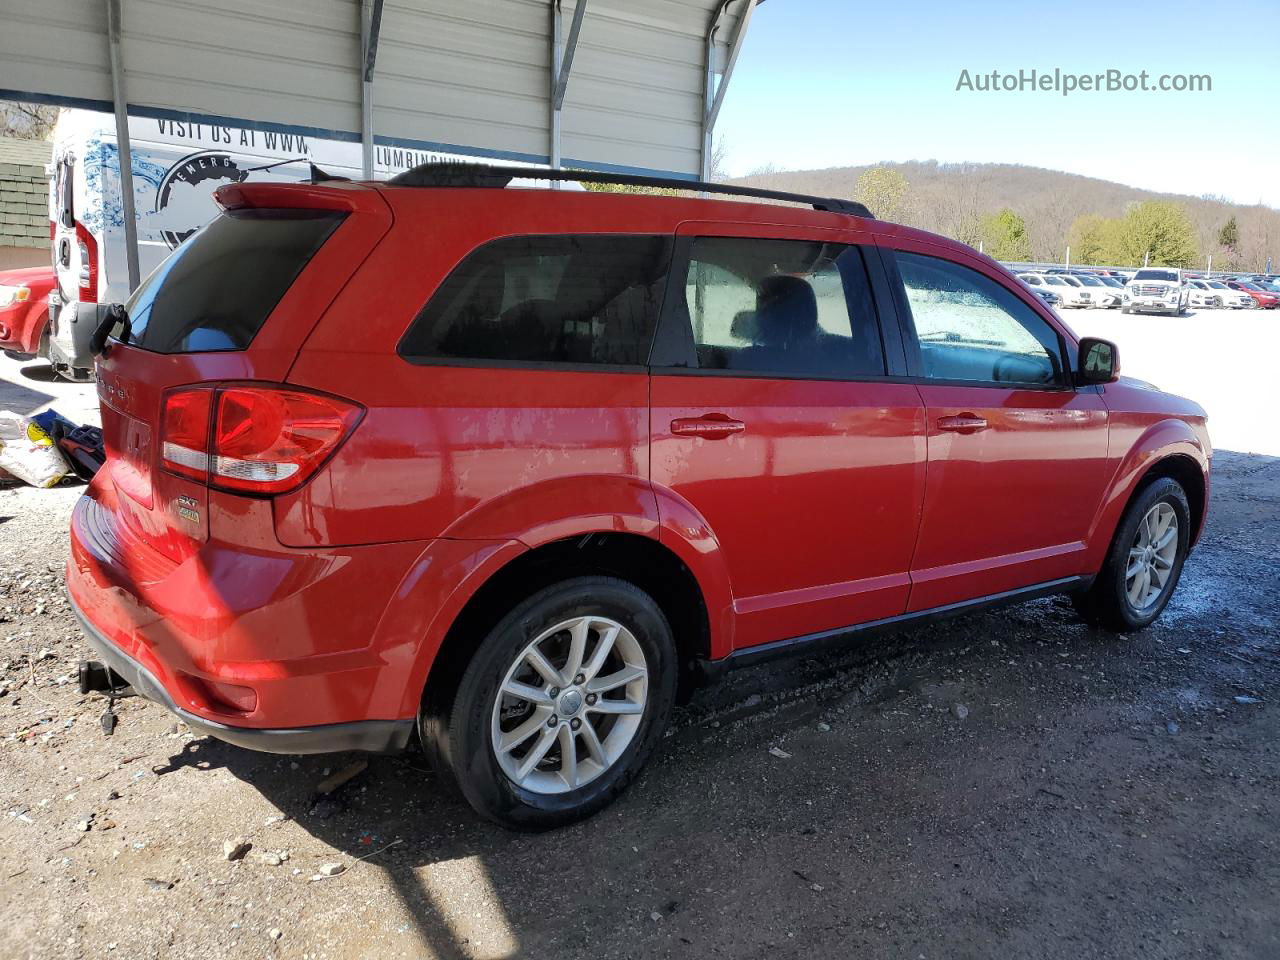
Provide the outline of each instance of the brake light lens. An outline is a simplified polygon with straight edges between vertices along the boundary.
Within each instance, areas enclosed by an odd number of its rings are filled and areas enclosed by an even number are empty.
[[[284,493],[303,484],[347,437],[360,418],[362,409],[347,401],[325,395],[273,386],[238,385],[215,388],[199,388],[172,392],[166,396],[162,452],[165,467],[174,473],[206,481],[213,487],[262,495]]]
[[[213,393],[212,389],[193,389],[171,392],[165,398],[162,435],[162,457],[165,467],[174,473],[202,481],[207,479],[209,460],[210,417]]]
[[[98,278],[97,243],[91,232],[77,221],[74,228],[79,253],[78,302],[89,303],[96,303],[98,299]]]

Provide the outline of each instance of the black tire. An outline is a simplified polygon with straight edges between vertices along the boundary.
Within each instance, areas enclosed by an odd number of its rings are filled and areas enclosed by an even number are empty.
[[[1121,308],[1121,314],[1127,314],[1131,313],[1131,308],[1124,304]]]
[[[662,610],[648,594],[622,579],[584,575],[544,588],[517,605],[483,639],[463,672],[450,712],[421,717],[419,727],[427,755],[444,782],[457,788],[470,805],[484,817],[513,829],[537,831],[563,826],[596,814],[620,795],[649,760],[668,723],[676,694],[678,661],[672,631]],[[503,772],[491,745],[491,721],[496,696],[508,670],[534,637],[558,623],[583,614],[608,617],[626,627],[642,648],[650,677],[641,721],[625,750],[609,768],[578,789],[560,793],[535,793],[519,786]]]
[[[1181,485],[1168,477],[1154,479],[1137,494],[1122,517],[1102,568],[1089,589],[1072,597],[1075,608],[1088,623],[1118,632],[1129,632],[1145,628],[1159,617],[1176,588],[1189,548],[1191,528],[1191,516],[1187,497]],[[1125,575],[1131,546],[1137,535],[1139,523],[1152,508],[1162,502],[1169,503],[1178,521],[1177,551],[1168,578],[1155,602],[1141,610],[1135,609],[1127,594]]]

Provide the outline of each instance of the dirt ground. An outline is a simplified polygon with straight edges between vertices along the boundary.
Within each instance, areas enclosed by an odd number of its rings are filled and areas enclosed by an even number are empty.
[[[1219,452],[1209,525],[1166,615],[1148,631],[1122,638],[1084,628],[1062,599],[977,615],[901,636],[863,640],[838,655],[804,658],[736,672],[683,709],[653,763],[620,802],[589,822],[546,835],[514,835],[482,821],[440,789],[419,755],[378,759],[328,797],[317,796],[316,785],[357,757],[269,757],[193,736],[161,708],[133,698],[120,704],[117,733],[106,739],[97,725],[104,701],[77,694],[74,665],[89,654],[61,592],[67,518],[78,490],[0,490],[0,958],[283,957],[346,960],[369,957],[825,957],[902,958],[1280,957],[1280,458]],[[253,846],[241,861],[225,860],[222,844],[241,836]],[[327,864],[344,864],[345,872],[315,880]]]

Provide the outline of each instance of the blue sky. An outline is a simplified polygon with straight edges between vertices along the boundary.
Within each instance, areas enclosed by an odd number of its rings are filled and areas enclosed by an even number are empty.
[[[1195,195],[1220,194],[1238,202],[1280,206],[1280,3],[1108,3],[1086,0],[1071,4],[1025,3],[978,5],[924,1],[869,4],[852,0],[766,0],[756,11],[716,128],[728,146],[728,171],[737,176],[767,164],[793,170],[894,160],[1012,162],[1064,170],[1138,186]],[[962,69],[972,74],[1056,69],[1080,74],[1148,71],[1153,82],[1163,74],[1209,74],[1213,91],[1194,93],[1056,92],[956,92]]]

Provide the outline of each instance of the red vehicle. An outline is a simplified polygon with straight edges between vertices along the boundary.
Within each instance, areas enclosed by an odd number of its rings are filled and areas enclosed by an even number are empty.
[[[1280,304],[1280,295],[1266,291],[1255,283],[1248,281],[1225,279],[1223,281],[1229,288],[1248,294],[1254,300],[1257,307],[1265,309],[1276,309]]]
[[[33,267],[0,272],[0,351],[25,359],[45,353],[44,337],[48,320],[48,298],[55,285],[55,277],[52,267]]]
[[[719,199],[501,188],[518,170],[469,175],[428,165],[383,184],[231,185],[217,191],[224,213],[176,250],[99,338],[98,382],[108,458],[74,512],[67,588],[101,661],[83,665],[86,689],[126,682],[203,732],[246,747],[287,753],[402,749],[416,734],[436,767],[485,817],[528,829],[562,824],[597,811],[621,792],[654,750],[679,694],[731,666],[998,603],[1069,591],[1088,620],[1127,632],[1150,624],[1166,605],[1206,514],[1211,453],[1202,410],[1194,403],[1118,377],[1115,346],[1076,335],[993,260],[941,237],[871,219],[858,204],[804,197],[816,210]]]

